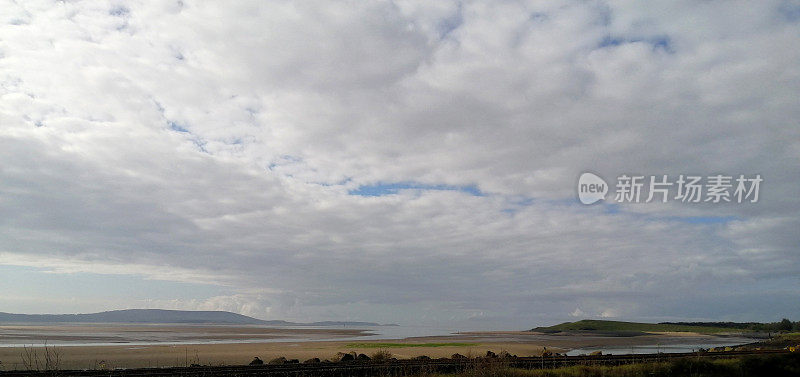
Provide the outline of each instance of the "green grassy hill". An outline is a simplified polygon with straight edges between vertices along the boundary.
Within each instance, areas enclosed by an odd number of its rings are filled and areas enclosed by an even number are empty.
[[[736,332],[743,332],[749,330],[727,328],[723,327],[701,326],[674,324],[659,324],[600,320],[583,320],[575,322],[567,322],[557,325],[546,327],[538,327],[531,330],[532,331],[553,333],[557,332],[572,331],[623,332],[686,332],[709,333]]]

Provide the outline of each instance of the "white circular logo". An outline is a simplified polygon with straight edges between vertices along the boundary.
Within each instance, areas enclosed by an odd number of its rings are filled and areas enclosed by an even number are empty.
[[[601,178],[593,173],[585,172],[579,177],[578,184],[578,197],[582,204],[592,204],[604,199],[608,191],[608,184]]]

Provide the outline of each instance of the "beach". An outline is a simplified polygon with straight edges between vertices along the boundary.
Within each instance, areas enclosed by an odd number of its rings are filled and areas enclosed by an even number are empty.
[[[435,358],[448,357],[456,353],[468,356],[484,356],[488,350],[497,353],[505,351],[518,356],[539,356],[546,349],[554,352],[597,347],[629,348],[686,344],[716,344],[739,341],[734,338],[688,333],[665,333],[636,336],[544,334],[526,331],[491,331],[393,339],[375,339],[374,333],[366,329],[318,328],[275,328],[244,326],[177,326],[132,325],[0,326],[0,339],[7,344],[0,348],[1,370],[24,369],[23,354],[35,354],[43,360],[47,351],[41,346],[43,337],[47,337],[51,356],[56,353],[60,369],[100,369],[206,365],[239,365],[248,363],[256,356],[266,362],[280,356],[301,361],[312,358],[331,359],[339,352],[355,352],[370,355],[380,350],[387,351],[399,359],[425,355]],[[28,339],[33,346],[22,346]]]

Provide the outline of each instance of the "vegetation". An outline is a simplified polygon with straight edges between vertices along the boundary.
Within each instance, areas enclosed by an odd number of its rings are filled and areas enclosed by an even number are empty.
[[[454,377],[592,377],[596,376],[613,377],[648,377],[653,376],[660,377],[694,377],[765,376],[776,377],[800,375],[800,353],[751,356],[733,359],[717,359],[713,360],[685,358],[668,362],[632,364],[616,366],[585,365],[548,369],[529,370],[503,367],[501,363],[472,369],[459,374],[441,375],[433,375],[439,377],[449,376]]]
[[[370,356],[373,361],[380,362],[388,361],[392,359],[393,355],[389,352],[386,350],[382,349],[377,351],[370,355]]]
[[[54,371],[60,369],[61,355],[61,351],[54,346],[49,346],[45,343],[44,347],[40,349],[31,345],[30,347],[24,346],[20,356],[25,369],[29,371]]]
[[[785,318],[778,322],[767,323],[749,322],[664,322],[660,324],[693,326],[720,327],[732,329],[749,330],[763,332],[778,332],[782,331],[787,332],[791,331],[800,332],[800,321],[794,322]]]
[[[731,332],[733,328],[718,326],[705,326],[685,324],[663,323],[654,324],[650,323],[625,322],[621,321],[592,320],[583,320],[575,322],[568,322],[557,325],[546,327],[537,327],[530,331],[549,332],[578,331],[595,331],[618,332],[687,332],[712,333]],[[737,331],[750,331],[749,329],[737,329]]]
[[[477,343],[351,343],[346,345],[346,347],[351,348],[398,348],[421,347],[462,347],[477,346]]]
[[[758,348],[763,349],[786,349],[789,347],[793,347],[800,348],[800,333],[779,333],[769,339],[767,339],[757,342],[737,347],[737,349],[754,349]]]

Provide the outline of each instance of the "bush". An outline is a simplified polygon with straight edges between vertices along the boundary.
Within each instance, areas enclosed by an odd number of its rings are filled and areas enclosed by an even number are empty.
[[[347,353],[338,352],[332,359],[332,361],[337,362],[342,362],[351,361],[355,360],[356,356],[355,352]]]
[[[372,354],[371,356],[372,360],[380,362],[387,361],[388,361],[392,358],[392,354],[386,350],[378,350],[378,351]]]

